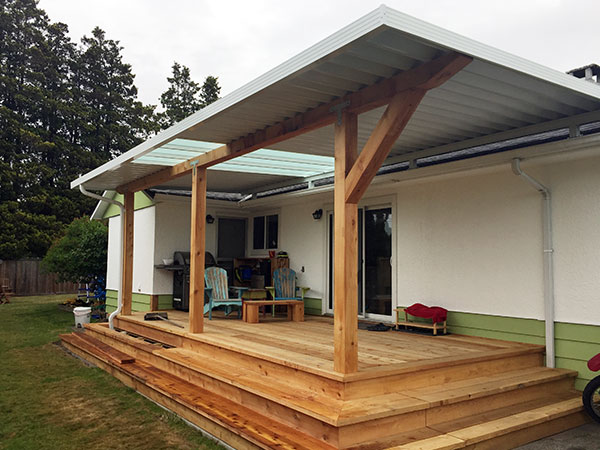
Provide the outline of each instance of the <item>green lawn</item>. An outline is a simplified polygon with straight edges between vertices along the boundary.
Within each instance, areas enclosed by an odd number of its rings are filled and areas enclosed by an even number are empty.
[[[60,333],[70,332],[73,322],[73,314],[59,309],[57,305],[69,296],[14,297],[9,304],[0,305],[0,449],[103,449],[107,448],[148,449],[178,448],[183,449],[214,449],[223,448],[206,438],[172,414],[165,411],[98,368],[88,367],[56,345]]]

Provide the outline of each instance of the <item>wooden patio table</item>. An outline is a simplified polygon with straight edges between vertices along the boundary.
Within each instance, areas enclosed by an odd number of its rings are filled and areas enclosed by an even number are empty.
[[[259,323],[259,309],[261,306],[272,305],[272,306],[279,305],[287,305],[287,316],[288,320],[298,322],[304,321],[304,302],[300,300],[249,300],[243,302],[243,321],[249,323]]]

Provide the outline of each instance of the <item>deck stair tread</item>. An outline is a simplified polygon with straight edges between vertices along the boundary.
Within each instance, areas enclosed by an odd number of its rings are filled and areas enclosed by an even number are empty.
[[[88,344],[85,339],[74,338],[70,335],[61,335],[63,341],[126,373],[137,381],[201,415],[241,435],[257,446],[264,448],[310,450],[311,449],[334,449],[331,445],[303,433],[273,419],[259,414],[254,411],[216,394],[152,366],[142,361],[137,361],[126,364],[122,364],[109,357],[97,347]]]
[[[362,444],[351,448],[363,450],[404,449],[409,450],[424,450],[428,449],[445,450],[459,449],[543,423],[581,412],[582,406],[580,396],[572,392],[558,394],[517,405],[498,409],[482,414],[406,432],[400,433],[383,441]]]
[[[520,389],[530,386],[566,378],[573,378],[577,377],[577,372],[564,369],[552,369],[545,367],[533,367],[507,372],[503,372],[495,375],[468,379],[424,388],[412,389],[404,391],[405,395],[429,402],[430,406],[435,406],[454,403],[503,392]]]
[[[486,422],[459,429],[446,433],[465,442],[465,445],[471,445],[482,441],[491,439],[502,434],[505,434],[565,416],[574,413],[581,411],[582,407],[581,398],[575,397],[557,403],[553,403],[534,409],[524,411]]]
[[[76,333],[66,334],[60,335],[61,339],[78,343],[77,345],[82,345],[87,348],[91,347],[102,353],[109,360],[118,364],[126,364],[135,362],[135,358],[114,348],[107,344],[85,333],[78,332]]]
[[[157,349],[157,347],[151,343],[147,342],[143,336],[134,336],[127,333],[112,330],[99,324],[85,324],[86,332],[82,334],[89,334],[93,337],[95,335],[102,335],[126,344],[139,350],[151,353]]]
[[[344,404],[338,423],[343,424],[353,423],[356,418],[363,417],[376,418],[444,405],[448,405],[460,402],[526,388],[576,376],[576,372],[562,369],[550,369],[543,367],[535,367],[500,373],[495,375],[453,382],[440,386],[407,390],[397,393],[387,394],[352,400],[347,400]]]

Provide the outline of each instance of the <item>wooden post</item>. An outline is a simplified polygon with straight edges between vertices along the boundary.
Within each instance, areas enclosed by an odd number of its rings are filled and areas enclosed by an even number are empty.
[[[342,112],[341,123],[335,122],[335,174],[334,197],[334,370],[341,373],[350,373],[358,371],[358,345],[357,341],[358,311],[358,284],[357,280],[358,266],[357,260],[358,234],[357,222],[358,218],[357,203],[346,203],[346,178],[357,158],[357,114],[349,112]]]
[[[205,257],[206,189],[207,185],[206,180],[207,171],[205,167],[194,167],[192,174],[192,194],[191,217],[190,292],[189,313],[189,331],[192,333],[199,333],[203,332],[204,301],[204,283]]]
[[[122,300],[123,304],[121,314],[126,315],[131,315],[132,311],[133,272],[133,250],[134,228],[134,204],[135,192],[127,192],[124,195],[124,200],[125,214],[123,226],[124,228],[123,253],[122,282]]]

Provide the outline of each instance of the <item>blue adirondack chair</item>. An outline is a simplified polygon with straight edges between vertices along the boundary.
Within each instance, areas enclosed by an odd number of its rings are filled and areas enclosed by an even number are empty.
[[[271,295],[274,300],[304,300],[305,292],[310,288],[296,286],[296,273],[294,270],[287,268],[278,268],[273,271],[273,282],[274,286],[265,288],[270,291]],[[273,306],[273,317],[276,309]],[[300,296],[297,294],[300,289]]]
[[[240,287],[228,287],[227,273],[224,269],[217,267],[210,267],[205,270],[205,283],[206,287],[205,291],[208,298],[208,303],[204,305],[204,313],[209,312],[209,320],[212,320],[212,309],[224,306],[227,316],[233,310],[232,306],[238,306],[238,317],[241,318],[242,310],[242,293],[248,288]],[[229,289],[235,289],[237,292],[237,298],[230,298],[229,293]]]

